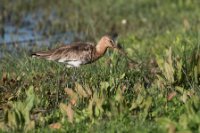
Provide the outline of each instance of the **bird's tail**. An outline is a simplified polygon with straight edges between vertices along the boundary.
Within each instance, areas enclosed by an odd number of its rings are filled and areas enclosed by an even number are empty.
[[[48,59],[51,55],[51,53],[47,51],[45,52],[46,51],[42,51],[40,52],[35,52],[31,54],[31,57],[35,57]]]

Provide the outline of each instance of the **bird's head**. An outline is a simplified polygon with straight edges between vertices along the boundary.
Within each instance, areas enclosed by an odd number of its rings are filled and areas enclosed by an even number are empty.
[[[103,36],[100,40],[101,44],[105,46],[103,47],[110,48],[114,48],[112,49],[117,48],[117,45],[116,44],[111,37],[106,35],[107,36]]]

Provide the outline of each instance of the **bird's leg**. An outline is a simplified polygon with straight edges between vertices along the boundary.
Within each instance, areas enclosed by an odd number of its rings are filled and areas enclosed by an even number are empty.
[[[63,73],[64,79],[67,77],[67,68],[65,66],[64,69]]]
[[[77,78],[76,75],[77,77],[76,70],[77,72],[77,67],[74,67],[73,70],[72,80],[73,82],[77,82]]]
[[[61,87],[61,83],[62,77],[61,70],[60,72],[59,70],[58,75],[59,73],[57,81],[58,85],[56,92],[56,103],[58,106],[59,102],[59,91]]]
[[[59,103],[59,89],[61,86],[60,79],[59,77],[58,84],[60,86],[57,87],[56,96],[56,105],[60,104]]]

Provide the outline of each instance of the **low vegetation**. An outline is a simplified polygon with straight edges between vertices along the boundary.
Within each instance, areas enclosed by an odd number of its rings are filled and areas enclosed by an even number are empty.
[[[37,3],[24,3],[24,6],[20,4],[21,0],[17,0],[15,5],[6,2],[5,10],[8,12],[17,12],[16,14],[20,16],[25,12],[35,12],[36,9],[45,5],[44,12],[49,12],[55,5],[55,11],[57,16],[65,20],[64,22],[58,20],[52,21],[46,26],[51,27],[47,33],[52,34],[51,30],[56,32],[60,30],[59,26],[65,26],[64,33],[68,30],[78,33],[83,32],[85,37],[93,39],[99,38],[104,33],[119,32],[118,44],[127,52],[127,56],[138,63],[133,62],[116,51],[107,51],[106,55],[98,61],[94,63],[77,69],[67,68],[62,64],[33,58],[29,56],[30,50],[14,46],[11,51],[6,44],[1,46],[0,52],[4,54],[0,61],[0,131],[5,132],[46,132],[50,130],[53,132],[160,132],[167,132],[171,133],[180,132],[200,132],[200,66],[200,51],[199,10],[197,1],[185,1],[181,0],[175,1],[168,0],[164,2],[147,0],[125,2],[120,0],[116,1],[107,1],[103,2],[91,1],[81,3],[76,0],[70,3],[66,1],[59,1],[57,6],[51,0],[46,6],[43,2]],[[41,47],[37,46],[32,47],[32,51],[43,49],[47,49],[45,45]],[[47,24],[41,22],[41,28]],[[48,21],[44,17],[44,22]],[[70,11],[76,11],[72,14]],[[16,20],[19,18],[11,18]]]

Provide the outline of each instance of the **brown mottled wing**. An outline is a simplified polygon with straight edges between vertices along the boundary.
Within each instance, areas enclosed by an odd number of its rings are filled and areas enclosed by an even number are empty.
[[[32,55],[32,56],[42,58],[49,60],[51,60],[60,62],[64,62],[80,60],[84,62],[82,63],[85,64],[91,61],[93,57],[91,56],[94,54],[92,54],[95,49],[94,45],[90,44],[92,43],[84,42],[77,42],[70,45],[66,45],[49,51],[45,51],[37,52],[33,54]]]

